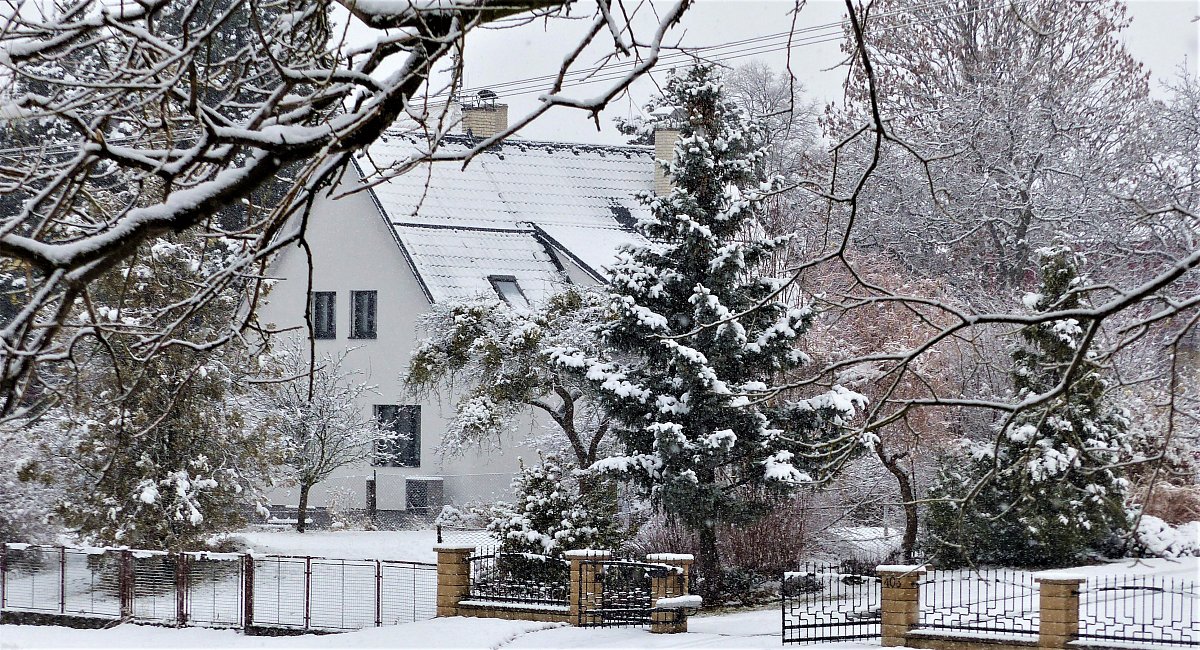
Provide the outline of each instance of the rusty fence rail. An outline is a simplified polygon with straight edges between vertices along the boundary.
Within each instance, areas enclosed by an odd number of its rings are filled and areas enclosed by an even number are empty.
[[[333,559],[320,557],[218,553],[169,553],[123,549],[7,544],[0,546],[0,613],[26,614],[119,621],[133,621],[180,626],[284,628],[302,630],[350,630],[433,618],[436,613],[436,564],[399,561]]]

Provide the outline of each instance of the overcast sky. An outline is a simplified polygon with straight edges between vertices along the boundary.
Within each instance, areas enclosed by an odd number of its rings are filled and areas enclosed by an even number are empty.
[[[493,88],[502,101],[509,104],[512,118],[533,108],[542,85],[511,85],[515,81],[554,74],[560,61],[592,14],[583,6],[579,21],[542,21],[517,28],[471,32],[465,54],[467,88]],[[683,17],[682,25],[672,33],[671,42],[691,47],[719,45],[736,41],[756,40],[720,52],[715,58],[723,58],[733,51],[742,56],[756,50],[774,50],[728,60],[731,66],[758,59],[782,71],[787,61],[783,36],[771,41],[762,38],[787,32],[792,23],[790,0],[699,0]],[[1200,38],[1200,0],[1131,0],[1132,25],[1125,34],[1131,52],[1148,66],[1155,81],[1173,76],[1186,58],[1194,75]],[[838,24],[845,14],[844,0],[810,0],[795,20],[796,38],[804,42],[792,50],[791,69],[808,89],[810,97],[822,103],[840,100],[845,69],[839,66],[841,30]],[[526,138],[587,142],[624,142],[612,126],[611,117],[632,115],[655,87],[652,80],[639,81],[631,98],[621,99],[605,112],[600,133],[583,112],[560,108],[525,129],[521,135]],[[571,87],[569,94],[588,98],[604,87],[601,83]],[[592,65],[604,50],[599,48],[589,51],[592,57],[581,59]],[[654,77],[665,78],[666,65]]]

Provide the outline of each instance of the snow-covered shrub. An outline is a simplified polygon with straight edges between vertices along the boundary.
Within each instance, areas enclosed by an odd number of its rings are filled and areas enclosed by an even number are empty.
[[[1165,558],[1173,558],[1189,556],[1200,556],[1200,521],[1192,521],[1174,527],[1156,516],[1142,514],[1135,533],[1135,539],[1142,554]]]
[[[451,505],[444,505],[434,521],[435,525],[453,529],[473,529],[484,528],[487,524],[481,514],[470,509],[464,510]]]
[[[618,546],[624,537],[614,521],[615,504],[604,502],[611,491],[595,487],[582,493],[572,466],[554,454],[543,455],[538,465],[522,465],[512,484],[516,500],[515,504],[500,503],[493,507],[491,521],[487,528],[501,540],[501,552],[524,553],[559,557],[567,550],[590,548],[612,549]]]

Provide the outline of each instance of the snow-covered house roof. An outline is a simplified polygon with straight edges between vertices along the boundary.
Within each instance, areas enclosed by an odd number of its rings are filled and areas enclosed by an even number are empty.
[[[535,301],[555,291],[564,276],[555,254],[563,255],[598,280],[603,279],[619,245],[641,241],[631,227],[647,210],[635,198],[636,193],[653,191],[654,174],[653,150],[645,147],[552,143],[510,139],[481,152],[464,168],[462,162],[433,162],[374,186],[371,191],[430,300],[466,299],[495,290],[489,278],[513,277],[529,300]],[[393,132],[376,142],[356,161],[368,176],[405,160],[423,143],[412,136]],[[467,136],[450,136],[438,147],[440,152],[464,151],[478,141]]]

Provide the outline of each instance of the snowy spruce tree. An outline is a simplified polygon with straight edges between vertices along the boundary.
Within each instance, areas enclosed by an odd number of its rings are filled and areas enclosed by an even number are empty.
[[[611,502],[598,495],[581,494],[578,481],[571,475],[575,467],[554,454],[541,455],[538,465],[523,465],[511,484],[517,501],[513,504],[500,503],[494,507],[488,529],[501,539],[501,550],[510,553],[523,553],[561,557],[564,551],[585,548],[615,548],[624,538],[613,517]]]
[[[592,469],[622,474],[643,488],[654,504],[698,534],[699,589],[713,597],[722,593],[716,534],[718,525],[753,520],[769,506],[770,498],[818,479],[816,472],[862,445],[836,426],[852,414],[862,397],[840,388],[807,401],[785,404],[771,387],[806,359],[794,346],[814,315],[810,308],[785,305],[775,299],[780,281],[756,276],[755,269],[788,240],[755,237],[762,198],[777,186],[763,178],[762,129],[724,95],[715,69],[699,65],[671,78],[662,97],[653,102],[653,114],[671,114],[680,135],[667,171],[674,185],[668,197],[644,197],[652,214],[637,226],[650,243],[624,250],[610,272],[611,319],[600,326],[606,348],[603,358],[590,358],[582,351],[568,346],[550,351],[559,364],[579,367],[597,386],[627,454],[598,461]]]
[[[964,443],[964,455],[946,458],[930,496],[936,498],[929,510],[929,529],[935,561],[948,565],[993,564],[1012,566],[1066,566],[1103,552],[1129,527],[1125,508],[1126,482],[1115,463],[1130,450],[1130,414],[1107,403],[1101,368],[1086,351],[1072,371],[1090,323],[1069,318],[1038,323],[1022,329],[1023,344],[1013,354],[1013,381],[1016,399],[1028,402],[1064,389],[1041,403],[1019,412],[1006,426],[998,440]],[[1037,293],[1027,294],[1025,304],[1036,313],[1087,307],[1080,294],[1076,255],[1066,246],[1039,249],[1042,281]]]

